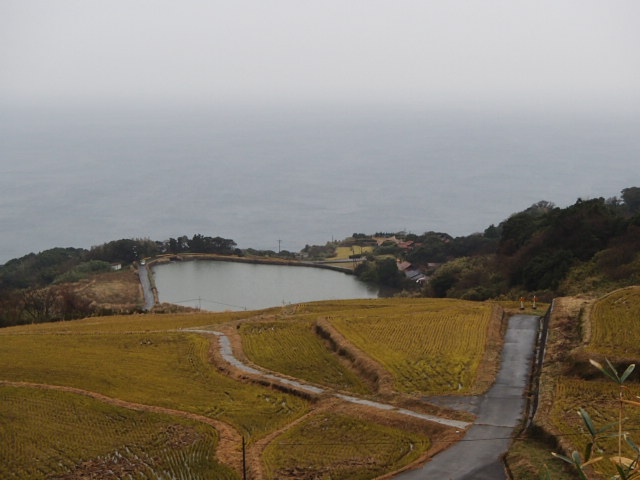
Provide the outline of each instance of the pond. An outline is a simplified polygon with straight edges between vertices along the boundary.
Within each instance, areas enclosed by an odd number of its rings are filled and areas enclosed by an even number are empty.
[[[194,260],[155,265],[153,270],[160,303],[165,302],[212,311],[239,310],[251,310],[304,302],[323,300],[366,298],[378,298],[380,288],[362,282],[352,275],[336,271],[312,267],[244,263],[222,261]]]

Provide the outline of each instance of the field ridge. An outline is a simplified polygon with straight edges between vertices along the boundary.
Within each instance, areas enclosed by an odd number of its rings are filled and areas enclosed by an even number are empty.
[[[317,334],[327,342],[331,349],[339,356],[348,361],[352,368],[364,378],[374,385],[377,393],[386,394],[393,392],[393,378],[389,372],[380,364],[348,340],[326,319],[318,319],[315,323],[315,330]]]
[[[407,407],[385,404],[364,399],[349,395],[343,395],[338,393],[334,390],[323,386],[321,394],[316,396],[310,395],[303,387],[299,387],[285,383],[285,386],[279,387],[288,393],[296,394],[301,397],[314,400],[320,399],[322,395],[328,394],[351,403],[362,405],[386,411],[390,411],[415,418],[419,418],[436,423],[460,429],[468,428],[472,423],[465,420],[455,420],[442,415],[420,412],[411,410]],[[270,386],[278,387],[278,386],[271,381],[288,381],[292,380],[303,385],[312,383],[293,377],[283,375],[279,372],[268,373],[263,367],[257,365],[249,367],[258,371],[260,373],[252,374],[256,379],[257,383],[262,384],[266,381]],[[226,335],[221,332],[211,331],[198,330],[196,333],[217,335],[218,339]],[[446,410],[431,405],[424,402],[419,403],[426,408],[432,407],[436,408],[441,412]],[[251,380],[250,376],[243,374],[239,377]],[[263,375],[267,377],[267,380],[262,380]],[[449,411],[446,413],[458,413],[460,412]],[[237,365],[232,367],[238,369]],[[235,350],[231,353],[235,355]],[[193,330],[185,330],[193,332]]]
[[[483,370],[490,364],[487,350],[498,347],[502,315],[496,305],[447,300],[383,299],[376,301],[340,301],[318,302],[251,312],[193,313],[104,318],[98,317],[56,324],[32,325],[4,330],[7,348],[0,355],[10,366],[0,380],[0,386],[47,389],[85,396],[112,406],[175,416],[213,427],[219,436],[214,455],[221,465],[241,473],[243,435],[246,440],[246,459],[251,477],[260,480],[312,478],[337,467],[335,478],[349,479],[356,472],[338,474],[339,469],[362,469],[363,479],[375,463],[378,477],[390,478],[391,471],[418,465],[444,447],[443,440],[455,442],[473,422],[473,414],[426,402],[422,393],[394,389],[397,380],[387,366],[375,360],[367,344],[355,344],[344,325],[354,324],[362,330],[375,326],[381,334],[391,333],[397,342],[404,334],[411,347],[441,349],[459,332],[478,337],[471,345]],[[406,447],[413,444],[415,433],[427,437],[414,445],[410,458],[381,446],[363,450],[351,443],[361,437],[364,445],[376,445],[376,435],[388,435]],[[366,377],[366,389],[352,387],[346,370],[357,377]],[[250,367],[248,373],[229,361],[231,355],[221,351],[223,343],[237,360]],[[254,350],[245,350],[246,334],[253,335]],[[438,374],[415,368],[406,372],[413,375]],[[301,471],[294,468],[296,458],[307,465]],[[398,348],[409,358],[415,350]],[[328,367],[339,363],[337,377]],[[254,358],[255,348],[269,347]],[[322,360],[303,361],[310,354]],[[300,358],[303,364],[289,367]],[[453,322],[446,329],[442,322]],[[420,361],[428,365],[429,358]]]

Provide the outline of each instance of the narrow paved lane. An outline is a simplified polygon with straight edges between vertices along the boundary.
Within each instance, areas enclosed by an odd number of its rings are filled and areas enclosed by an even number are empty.
[[[142,286],[145,304],[144,309],[147,310],[151,310],[155,304],[155,300],[151,285],[149,278],[149,273],[147,265],[139,265],[138,270],[141,286]]]
[[[307,384],[302,381],[298,381],[289,379],[260,370],[247,365],[242,362],[234,356],[229,338],[223,333],[218,331],[197,329],[183,329],[182,331],[213,335],[217,336],[219,340],[220,353],[224,360],[240,370],[253,375],[257,375],[265,379],[290,386],[305,391],[317,394],[330,393],[336,397],[348,402],[361,405],[365,405],[379,410],[392,411],[396,413],[437,423],[454,428],[464,429],[471,425],[467,422],[449,419],[421,413],[387,404],[385,404],[329,391],[319,387]]]
[[[393,478],[397,480],[506,480],[502,456],[509,448],[513,431],[519,424],[525,409],[524,392],[528,384],[539,325],[539,317],[528,315],[515,315],[510,318],[505,338],[500,370],[494,385],[485,395],[480,397],[478,408],[478,417],[475,423],[460,442],[438,455],[430,462],[419,469],[402,473]]]

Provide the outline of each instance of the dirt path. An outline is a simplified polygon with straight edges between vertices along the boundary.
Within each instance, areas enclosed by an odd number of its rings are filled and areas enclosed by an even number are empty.
[[[193,413],[151,405],[141,404],[122,400],[117,398],[109,397],[99,393],[73,387],[27,382],[16,382],[0,380],[0,386],[4,386],[28,388],[34,388],[67,392],[86,396],[108,404],[132,410],[157,413],[185,418],[207,424],[215,428],[219,434],[219,440],[216,452],[216,458],[222,463],[239,472],[242,472],[242,453],[239,447],[242,443],[242,437],[238,431],[230,425],[221,421]]]

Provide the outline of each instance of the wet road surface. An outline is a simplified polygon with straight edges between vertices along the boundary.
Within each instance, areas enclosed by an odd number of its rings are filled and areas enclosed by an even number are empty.
[[[501,366],[494,385],[485,395],[474,397],[471,410],[478,415],[476,422],[467,432],[463,439],[450,448],[439,454],[430,462],[419,469],[401,473],[393,478],[397,480],[507,480],[501,456],[508,450],[514,430],[520,423],[525,407],[524,393],[528,384],[539,325],[539,317],[528,315],[514,315],[509,320],[502,356]]]

